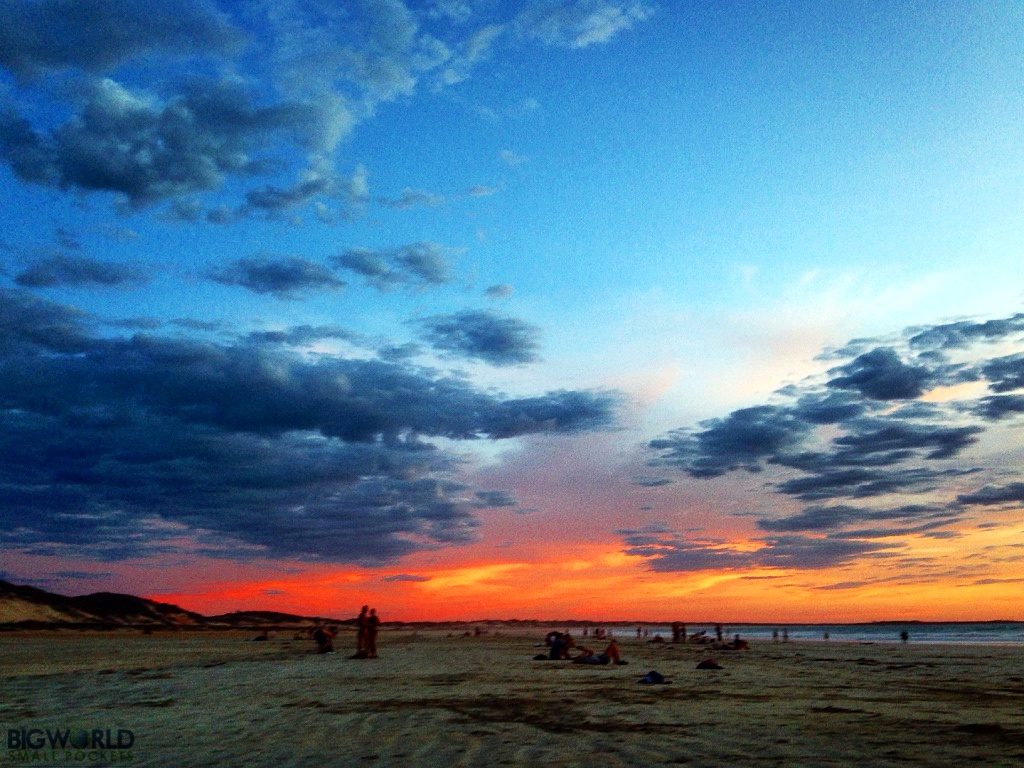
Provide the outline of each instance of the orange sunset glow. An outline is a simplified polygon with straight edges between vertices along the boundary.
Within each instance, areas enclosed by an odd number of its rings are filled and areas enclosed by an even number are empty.
[[[645,568],[642,558],[627,556],[611,544],[547,548],[528,561],[470,559],[444,566],[411,566],[396,575],[363,569],[327,569],[275,579],[213,582],[198,590],[148,595],[209,615],[245,608],[347,619],[363,604],[377,605],[391,621],[461,621],[509,619],[672,622],[847,623],[905,619],[928,621],[984,621],[1018,616],[1020,583],[1018,563],[1012,558],[987,578],[918,576],[870,563],[811,573],[784,569],[752,568],[725,572],[657,573]],[[1024,523],[1001,530],[971,532],[954,542],[919,539],[906,542],[905,558],[941,559],[966,574],[971,572],[971,552],[1007,548],[1024,539]],[[731,549],[757,549],[756,541],[729,542]]]

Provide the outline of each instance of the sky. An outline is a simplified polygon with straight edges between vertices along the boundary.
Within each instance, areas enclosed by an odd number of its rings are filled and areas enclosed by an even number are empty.
[[[206,0],[9,0],[0,16],[0,578],[72,594],[102,590],[135,593],[210,614],[247,608],[347,617],[369,602],[388,620],[515,618],[673,621],[1024,620],[1019,595],[1024,583],[1024,283],[1020,267],[1024,240],[1024,6],[1012,3],[653,3],[616,0],[401,0],[230,2]]]

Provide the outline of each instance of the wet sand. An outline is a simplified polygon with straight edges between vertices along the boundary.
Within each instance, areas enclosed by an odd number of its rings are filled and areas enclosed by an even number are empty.
[[[589,666],[533,661],[542,633],[526,636],[447,637],[445,632],[382,632],[380,660],[347,660],[349,636],[342,635],[338,654],[316,655],[309,640],[282,633],[267,642],[249,642],[254,633],[25,633],[0,635],[0,726],[5,734],[12,728],[128,729],[135,736],[131,751],[85,756],[82,763],[60,754],[52,764],[179,766],[554,766],[1016,766],[1024,764],[1024,647],[1005,647],[815,643],[757,644],[749,652],[709,652],[697,647],[624,642],[621,648],[629,666]],[[643,686],[636,679],[653,668],[672,680],[671,685]],[[719,671],[697,670],[696,663],[711,654],[725,667]],[[25,755],[4,746],[0,765],[16,765]]]

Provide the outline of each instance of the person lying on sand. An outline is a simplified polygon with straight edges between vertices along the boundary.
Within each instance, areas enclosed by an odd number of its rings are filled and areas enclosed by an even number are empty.
[[[739,634],[736,634],[731,642],[713,643],[712,646],[715,650],[745,650],[749,649],[749,645],[748,641],[741,639]]]
[[[604,665],[611,663],[618,665],[622,665],[628,663],[621,659],[618,647],[613,638],[609,644],[602,653],[598,654],[589,649],[582,647],[579,648],[579,654],[572,659],[573,663],[585,664]]]

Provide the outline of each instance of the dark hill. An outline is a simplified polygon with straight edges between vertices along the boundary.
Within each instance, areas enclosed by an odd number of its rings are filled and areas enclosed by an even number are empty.
[[[319,623],[342,624],[353,622],[319,617],[307,617],[271,611],[241,611],[209,617],[169,604],[127,594],[100,592],[72,597],[49,592],[41,589],[0,580],[0,628],[116,628],[120,627],[157,628],[288,628],[309,627]]]
[[[326,624],[349,624],[354,623],[354,619],[344,620],[322,617],[310,617],[271,611],[237,611],[229,613],[205,617],[206,621],[211,624],[224,624],[241,627],[284,626],[306,627],[321,623]]]

